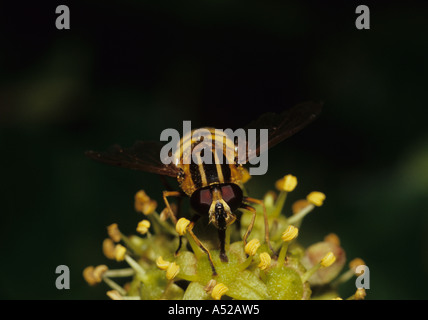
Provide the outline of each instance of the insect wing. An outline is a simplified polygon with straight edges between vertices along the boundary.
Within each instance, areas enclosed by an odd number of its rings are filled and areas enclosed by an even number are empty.
[[[131,169],[150,172],[162,175],[172,176],[176,178],[179,172],[179,168],[172,164],[164,164],[160,158],[160,153],[162,146],[160,143],[154,142],[137,141],[131,148],[123,148],[118,145],[111,146],[107,151],[103,152],[89,151],[85,153],[86,156],[97,161],[111,165],[129,168]]]
[[[257,138],[253,141],[248,141],[248,145],[246,149],[247,162],[260,154],[260,151],[266,150],[272,147],[296,133],[312,122],[320,114],[322,107],[322,103],[310,102],[304,102],[284,111],[280,114],[272,113],[266,113],[250,123],[245,128],[246,133],[250,129],[257,129]],[[263,139],[266,141],[260,141],[260,129],[268,129],[267,139]],[[238,152],[244,152],[244,150],[238,150]],[[240,145],[238,148],[242,148]]]

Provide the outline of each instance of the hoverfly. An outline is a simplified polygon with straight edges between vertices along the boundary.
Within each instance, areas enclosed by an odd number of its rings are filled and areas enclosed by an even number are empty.
[[[209,251],[192,231],[194,225],[201,216],[208,215],[209,221],[217,228],[220,242],[220,258],[223,263],[228,261],[225,249],[226,228],[236,220],[235,212],[239,209],[250,210],[253,214],[251,222],[243,238],[244,246],[253,227],[257,211],[250,204],[259,204],[263,206],[265,229],[265,241],[273,253],[274,251],[269,241],[269,233],[266,210],[262,200],[244,196],[240,185],[243,181],[244,170],[243,163],[219,161],[209,164],[185,161],[189,155],[184,153],[183,144],[190,144],[191,152],[197,148],[214,149],[216,144],[220,143],[224,146],[223,155],[228,145],[236,146],[234,152],[239,153],[237,142],[226,137],[226,144],[223,136],[220,140],[214,135],[214,128],[205,128],[213,134],[210,145],[205,145],[202,139],[194,139],[191,134],[181,138],[175,162],[167,164],[159,158],[162,147],[161,143],[139,141],[129,148],[123,148],[116,144],[105,152],[87,151],[86,155],[95,160],[112,165],[159,174],[176,178],[182,191],[163,191],[163,198],[172,221],[176,224],[177,220],[168,201],[168,197],[179,197],[187,195],[190,199],[191,206],[196,212],[187,228],[189,233],[201,249],[207,254],[214,276],[216,271]],[[268,149],[299,131],[314,120],[320,113],[323,104],[312,102],[305,102],[286,110],[280,114],[270,113],[265,114],[250,123],[244,128],[246,132],[250,129],[268,129]],[[246,163],[259,154],[261,148],[260,141],[255,144],[245,146]]]

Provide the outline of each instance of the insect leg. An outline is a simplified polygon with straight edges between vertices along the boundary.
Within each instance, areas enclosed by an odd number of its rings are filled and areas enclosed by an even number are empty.
[[[254,207],[244,204],[242,204],[241,207],[243,209],[251,211],[253,215],[252,214],[252,218],[247,230],[243,238],[244,246],[247,244],[247,239],[253,228],[256,216],[256,210]]]
[[[182,193],[178,191],[163,191],[163,199],[167,207],[169,212],[169,215],[175,225],[177,223],[177,219],[173,211],[172,210],[168,200],[167,197],[171,197],[172,196],[177,197],[181,197],[182,195]]]
[[[199,217],[198,215],[197,218],[193,217],[191,222],[188,226],[187,228],[187,232],[188,232],[195,242],[201,249],[203,251],[207,254],[209,262],[211,266],[212,272],[213,272],[212,275],[216,277],[217,273],[213,263],[211,254],[208,249],[204,246],[193,232],[192,230],[196,222],[196,221]]]
[[[264,219],[265,229],[265,241],[268,245],[273,254],[276,255],[274,250],[270,242],[269,235],[269,230],[268,219],[267,215],[266,208],[263,201],[261,200],[249,197],[244,197],[244,201],[251,203],[258,204],[262,206],[263,208]],[[244,239],[246,235],[247,237],[251,231],[250,226],[253,227],[255,216],[255,212],[256,212],[254,208],[250,207],[254,210],[254,213],[252,221],[244,237]]]

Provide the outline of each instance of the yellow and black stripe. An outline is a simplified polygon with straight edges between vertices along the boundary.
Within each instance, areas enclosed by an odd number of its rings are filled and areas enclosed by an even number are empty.
[[[242,165],[237,165],[235,160],[237,157],[235,144],[223,131],[212,128],[195,129],[181,139],[174,156],[176,166],[182,169],[184,174],[179,178],[180,186],[185,193],[190,196],[198,189],[215,184],[234,183],[238,183],[242,180],[243,170]],[[202,160],[211,159],[210,163],[206,163]]]

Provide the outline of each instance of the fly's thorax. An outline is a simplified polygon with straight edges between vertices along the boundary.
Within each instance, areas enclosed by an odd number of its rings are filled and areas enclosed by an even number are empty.
[[[234,143],[224,132],[216,130],[212,128],[202,128],[190,132],[181,139],[174,155],[176,165],[182,170],[182,175],[178,180],[183,191],[190,196],[198,189],[212,185],[228,183],[240,183],[243,175],[242,170],[242,166],[236,163],[236,152]]]
[[[233,141],[221,130],[213,128],[199,128],[201,129],[196,129],[189,132],[180,139],[175,149],[174,157],[176,165],[183,164],[190,164],[193,157],[193,162],[197,161],[197,155],[201,149],[218,150],[217,154],[223,153],[226,157],[229,163],[234,163],[237,150]]]

